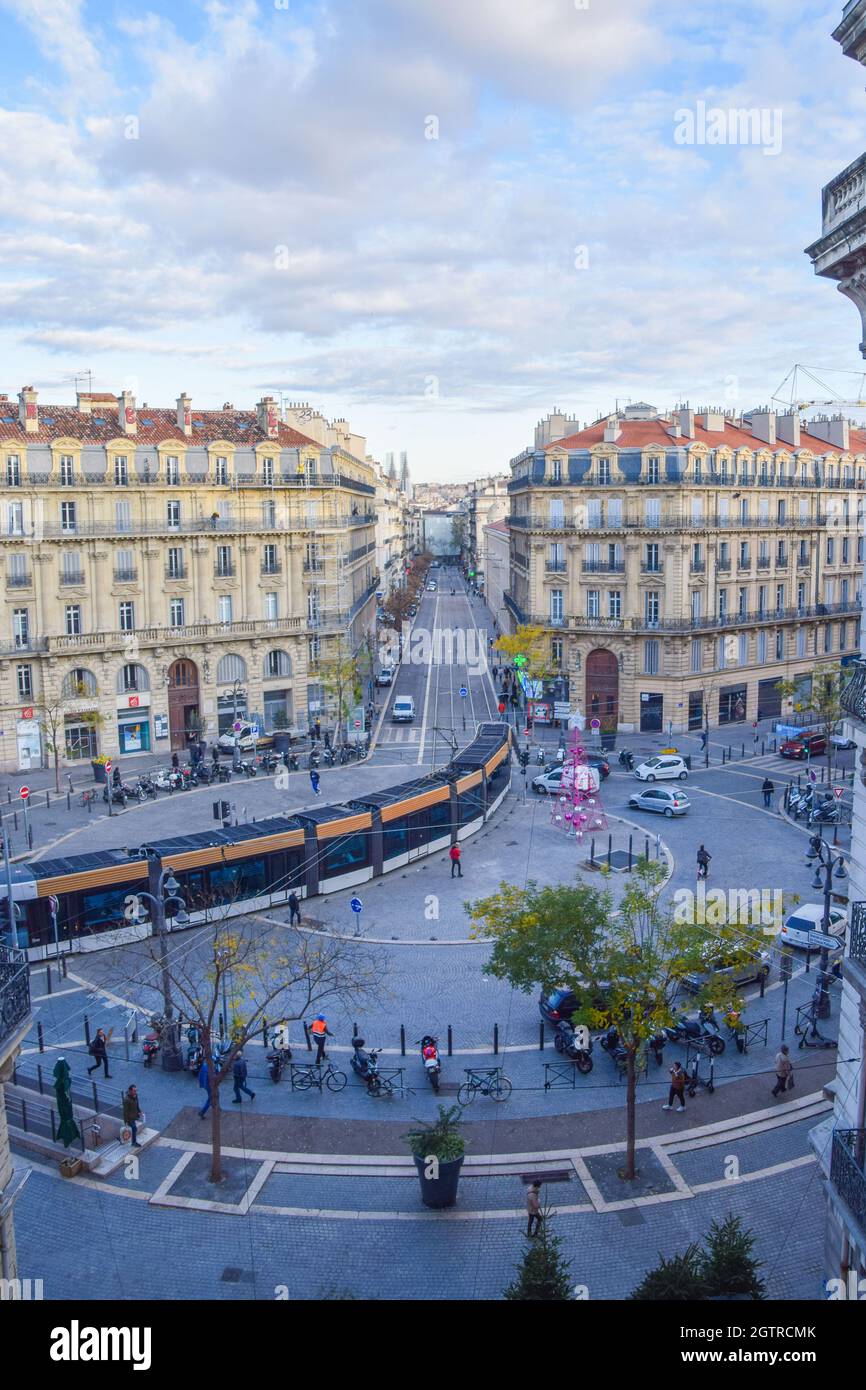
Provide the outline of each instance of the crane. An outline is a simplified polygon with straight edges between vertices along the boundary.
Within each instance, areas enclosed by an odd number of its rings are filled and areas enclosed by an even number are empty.
[[[817,408],[850,407],[866,409],[866,373],[845,371],[844,375],[856,375],[859,379],[859,395],[842,396],[841,394],[831,394],[833,388],[829,386],[816,375],[814,370],[797,363],[783,380],[772,398],[772,403],[781,405],[787,410],[795,410],[800,414],[808,410]],[[819,389],[827,393],[829,398],[814,398],[804,399],[799,397],[798,387],[800,375],[805,377]],[[783,397],[782,392],[789,381],[791,382],[789,399]],[[843,369],[820,369],[839,372]]]

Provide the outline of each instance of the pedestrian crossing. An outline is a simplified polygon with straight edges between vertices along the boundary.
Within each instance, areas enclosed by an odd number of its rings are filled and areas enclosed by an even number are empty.
[[[414,728],[400,728],[385,726],[382,731],[379,740],[379,744],[418,744],[418,730]]]

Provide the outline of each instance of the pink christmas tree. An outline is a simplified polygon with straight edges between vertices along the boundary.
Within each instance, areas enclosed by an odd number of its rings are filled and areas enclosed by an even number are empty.
[[[599,791],[595,787],[600,784],[599,774],[589,764],[582,734],[578,729],[574,729],[565,752],[560,790],[554,802],[551,814],[551,824],[569,834],[574,834],[580,842],[585,833],[606,830],[608,826]]]

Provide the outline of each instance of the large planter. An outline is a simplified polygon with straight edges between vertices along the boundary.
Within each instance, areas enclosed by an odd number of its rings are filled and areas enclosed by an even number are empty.
[[[280,754],[288,752],[291,746],[291,735],[287,730],[273,733],[273,746],[275,751]]]
[[[91,765],[93,772],[95,782],[105,784],[107,780],[106,767],[105,763],[99,763],[95,761],[91,761]]]
[[[439,1163],[437,1178],[424,1176],[429,1162],[425,1157],[413,1156],[420,1183],[422,1201],[426,1207],[439,1209],[452,1206],[456,1203],[460,1172],[464,1161],[463,1157],[450,1161]]]

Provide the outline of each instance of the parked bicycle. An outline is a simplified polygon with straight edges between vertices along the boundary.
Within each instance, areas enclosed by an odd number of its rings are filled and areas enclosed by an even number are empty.
[[[99,793],[96,789],[85,789],[80,794],[78,802],[79,806],[86,807],[93,803],[98,799]]]
[[[466,1069],[466,1081],[458,1088],[457,1099],[459,1105],[466,1106],[472,1102],[477,1094],[486,1095],[498,1102],[507,1101],[512,1093],[513,1086],[511,1080],[503,1073],[500,1067],[490,1069],[480,1070]]]
[[[324,1083],[331,1092],[339,1092],[346,1086],[348,1078],[344,1072],[337,1070],[330,1061],[325,1069],[312,1063],[307,1068],[295,1070],[293,1078],[293,1089],[306,1090],[315,1085],[320,1089]]]

